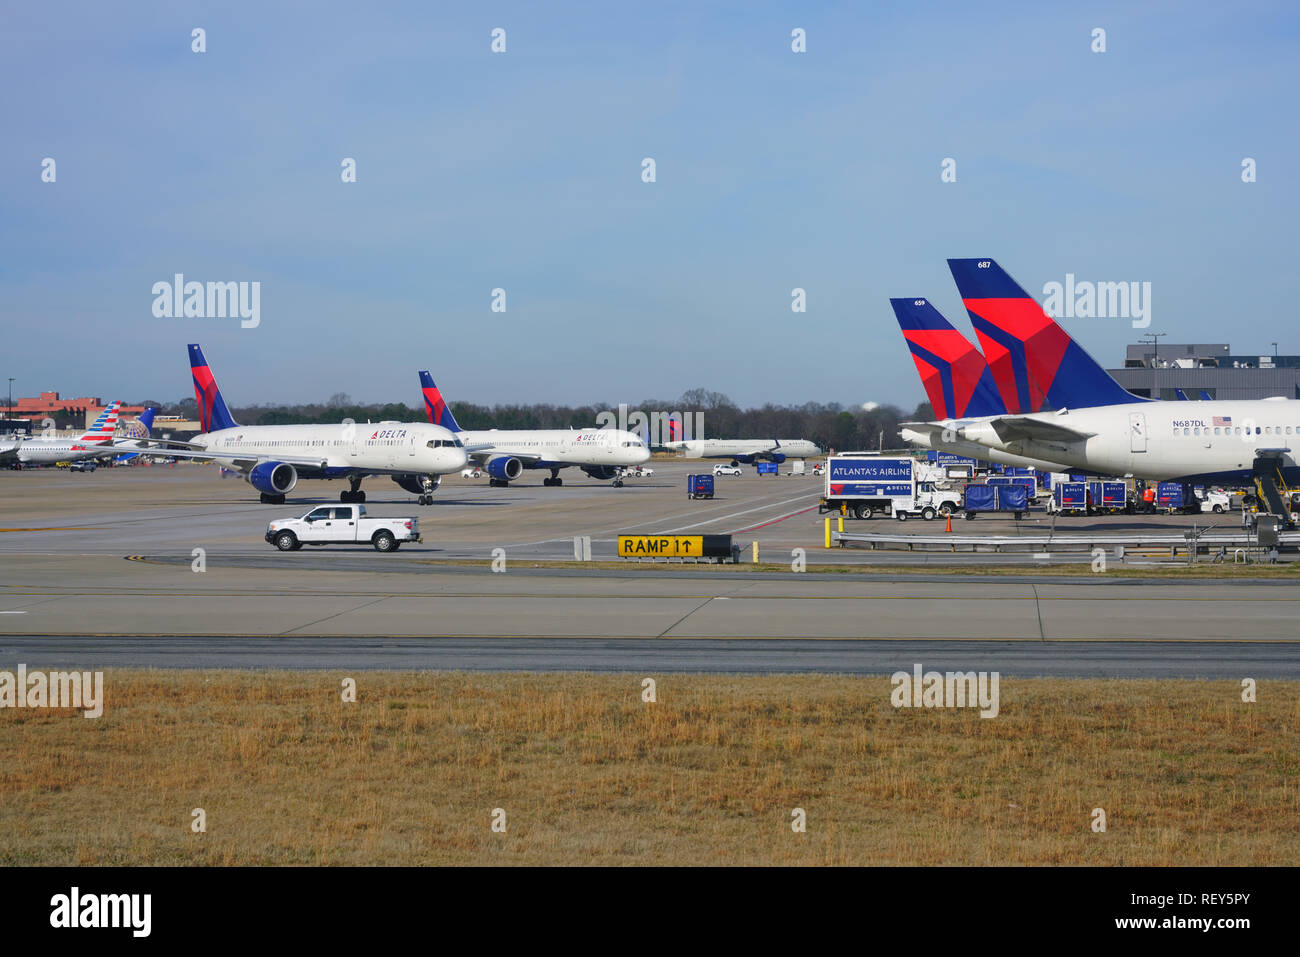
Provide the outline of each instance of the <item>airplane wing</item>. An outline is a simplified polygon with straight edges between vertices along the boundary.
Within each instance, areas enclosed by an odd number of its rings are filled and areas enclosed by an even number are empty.
[[[482,465],[492,458],[501,457],[509,457],[517,459],[525,463],[533,463],[541,461],[543,457],[539,454],[514,452],[499,449],[489,446],[466,446],[467,455],[471,463],[477,465]]]
[[[1080,431],[1048,421],[1018,416],[1000,416],[989,419],[989,424],[1004,443],[1022,439],[1058,442],[1074,442],[1094,436],[1096,433]]]
[[[328,464],[326,459],[299,456],[263,455],[252,455],[242,452],[146,446],[123,446],[111,450],[114,455],[126,451],[147,455],[154,455],[203,461],[217,461],[243,472],[250,471],[260,464],[270,462],[283,463],[310,469],[325,469]],[[376,471],[400,471],[398,470],[372,470]]]

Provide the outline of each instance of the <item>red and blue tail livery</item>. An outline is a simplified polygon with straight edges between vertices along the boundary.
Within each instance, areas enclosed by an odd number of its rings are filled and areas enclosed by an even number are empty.
[[[995,386],[992,373],[985,359],[975,347],[942,316],[928,300],[921,298],[895,298],[890,301],[937,419],[946,419],[1004,414],[1009,411],[1020,412],[1020,408],[1009,409]]]
[[[198,344],[190,344],[188,348],[196,399],[202,432],[206,433],[238,426],[227,407],[208,364]]]
[[[948,263],[981,344],[997,388],[1010,410],[1035,411],[1044,408],[1087,408],[1144,401],[1124,389],[992,259],[948,259]]]
[[[426,408],[426,412],[430,422],[443,427],[454,433],[462,431],[449,407],[428,371],[420,371],[419,375]]]

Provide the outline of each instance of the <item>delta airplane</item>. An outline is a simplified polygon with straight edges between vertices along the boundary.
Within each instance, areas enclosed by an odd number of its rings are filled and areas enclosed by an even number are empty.
[[[935,415],[943,421],[1008,414],[1007,403],[994,386],[991,371],[983,355],[926,299],[915,297],[890,299],[892,306]],[[1007,465],[1034,468],[1044,471],[1069,471],[1058,463],[1014,455],[957,438],[955,430],[936,434],[903,428],[899,434],[911,444]]]
[[[750,440],[697,439],[675,440],[677,422],[669,419],[670,439],[663,446],[669,450],[683,452],[686,458],[714,458],[729,459],[733,468],[741,463],[750,464],[763,459],[778,464],[789,458],[806,458],[822,454],[822,450],[813,442],[806,440],[776,439]]]
[[[911,430],[933,436],[952,429],[958,438],[1012,454],[1045,459],[1096,473],[1211,484],[1248,485],[1258,478],[1266,491],[1278,480],[1286,487],[1300,482],[1295,446],[1300,440],[1300,402],[1280,396],[1257,400],[1201,400],[1194,403],[1142,399],[1126,391],[992,259],[955,259],[948,262],[982,345],[1000,394],[1016,397],[1022,409],[1037,401],[1056,411],[1011,413],[906,425]],[[1269,494],[1271,506],[1281,501]]]
[[[16,461],[21,465],[44,465],[98,457],[117,453],[112,444],[118,422],[121,400],[116,400],[102,411],[90,428],[78,438],[47,439],[38,437],[24,439],[0,451],[0,461]]]
[[[543,480],[543,486],[561,486],[560,468],[576,466],[596,480],[613,480],[614,485],[621,486],[621,468],[642,464],[650,458],[650,451],[640,437],[631,432],[609,429],[563,430],[462,430],[428,371],[421,371],[419,375],[427,414],[430,421],[449,430],[465,445],[471,459],[488,471],[491,486],[508,487],[510,481],[518,479],[524,469],[543,469],[551,471],[551,477]]]
[[[261,503],[282,504],[286,494],[295,488],[299,478],[324,479],[347,478],[350,488],[340,493],[341,502],[365,502],[365,492],[360,489],[362,479],[371,475],[388,475],[403,489],[420,495],[420,505],[432,503],[431,493],[443,475],[460,470],[467,462],[466,450],[446,428],[423,423],[384,422],[373,424],[239,426],[233,419],[198,344],[188,346],[196,398],[203,432],[188,442],[152,440],[167,445],[154,450],[158,454],[220,463],[241,473],[243,478],[260,492]]]

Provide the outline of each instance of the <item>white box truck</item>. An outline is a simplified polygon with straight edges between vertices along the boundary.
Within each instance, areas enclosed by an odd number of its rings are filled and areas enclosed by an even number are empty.
[[[937,488],[935,482],[922,478],[921,464],[908,457],[890,457],[860,454],[830,456],[827,461],[825,494],[820,504],[820,512],[842,512],[866,520],[876,514],[889,514],[902,521],[911,516],[918,516],[928,521],[960,510],[962,501],[961,492]]]

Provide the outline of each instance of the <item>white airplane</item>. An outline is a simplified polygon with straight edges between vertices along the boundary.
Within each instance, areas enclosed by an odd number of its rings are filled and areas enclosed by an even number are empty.
[[[456,434],[465,446],[471,459],[488,473],[491,486],[506,487],[526,469],[542,469],[551,471],[551,477],[543,480],[543,486],[561,486],[564,482],[558,473],[562,468],[576,466],[594,479],[613,480],[613,485],[622,486],[621,469],[646,462],[650,457],[649,449],[638,435],[626,431],[609,429],[559,430],[462,430],[427,370],[418,374],[429,420]]]
[[[339,495],[342,502],[365,502],[365,492],[360,489],[361,480],[368,475],[388,475],[401,487],[420,496],[420,505],[429,504],[442,475],[460,470],[467,462],[466,450],[446,428],[422,423],[382,422],[378,424],[239,426],[233,419],[198,344],[188,346],[202,433],[186,443],[162,440],[155,454],[226,463],[259,491],[263,503],[280,504],[301,478],[325,479],[346,478],[351,486]]]
[[[774,439],[746,440],[703,439],[679,440],[673,439],[663,444],[668,450],[683,452],[686,458],[712,458],[729,459],[732,467],[742,463],[751,464],[761,459],[780,464],[789,458],[806,458],[822,454],[822,450],[814,443],[808,440]],[[676,422],[670,419],[670,432],[676,432]]]
[[[1252,400],[1163,401],[1142,399],[1124,390],[992,259],[948,260],[1000,390],[1030,402],[1039,396],[1051,411],[1023,414],[1001,414],[905,425],[909,430],[930,435],[952,433],[960,440],[1022,456],[1057,462],[1095,473],[1224,485],[1248,485],[1259,479],[1288,486],[1300,483],[1295,445],[1300,442],[1300,402],[1283,397]]]
[[[121,400],[116,400],[102,411],[90,428],[78,438],[59,438],[51,439],[36,437],[23,439],[9,444],[0,451],[0,462],[16,461],[21,465],[46,465],[116,454],[112,443],[118,423]]]

